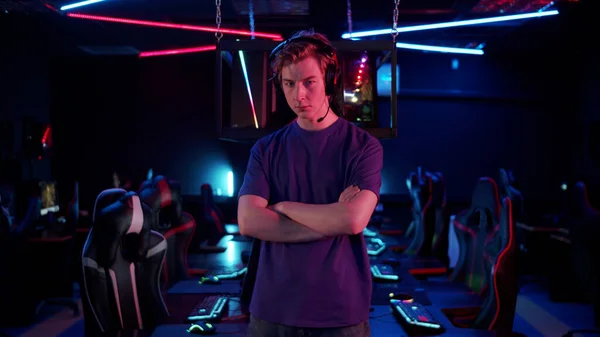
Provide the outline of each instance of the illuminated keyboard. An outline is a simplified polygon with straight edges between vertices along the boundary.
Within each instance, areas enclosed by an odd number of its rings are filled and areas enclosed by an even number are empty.
[[[188,321],[211,320],[217,320],[221,318],[228,302],[228,297],[224,296],[213,295],[205,297],[201,302],[199,302],[189,314],[187,318]]]
[[[412,301],[392,300],[390,302],[394,315],[401,325],[410,330],[416,330],[420,332],[426,332],[439,333],[444,331],[443,326],[432,316],[430,312],[426,310],[422,304]]]
[[[373,278],[377,280],[390,281],[399,281],[400,277],[396,274],[394,270],[391,266],[383,264],[376,264],[371,266],[371,271]]]
[[[378,238],[366,238],[366,244],[368,255],[372,256],[376,256],[379,255],[385,251],[386,247],[385,243],[380,239]]]

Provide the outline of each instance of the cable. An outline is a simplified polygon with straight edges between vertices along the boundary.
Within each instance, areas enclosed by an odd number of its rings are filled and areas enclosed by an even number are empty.
[[[393,314],[390,312],[386,312],[388,313],[378,315],[376,316],[371,316],[368,318],[372,319],[376,319],[384,317]]]

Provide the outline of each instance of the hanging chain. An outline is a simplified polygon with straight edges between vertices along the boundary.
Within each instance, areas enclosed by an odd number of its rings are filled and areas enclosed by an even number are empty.
[[[221,13],[221,0],[216,0],[216,23],[217,29],[215,33],[215,35],[217,42],[218,43],[223,36],[223,34],[221,31],[222,14]]]
[[[249,22],[251,35],[251,39],[255,39],[255,22],[254,13],[253,0],[249,0]]]
[[[398,8],[400,1],[401,0],[394,0],[395,4],[395,7],[393,13],[393,24],[392,31],[391,33],[394,41],[394,43],[398,34],[397,28],[398,24],[398,20],[399,12]]]
[[[351,4],[351,0],[347,0],[347,17],[348,29],[348,33],[351,35],[353,31],[352,16]]]

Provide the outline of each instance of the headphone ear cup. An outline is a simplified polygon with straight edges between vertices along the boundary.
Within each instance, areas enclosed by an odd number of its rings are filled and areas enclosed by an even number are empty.
[[[272,80],[273,82],[273,84],[276,90],[283,93],[283,89],[279,80],[278,75],[275,75]]]
[[[330,96],[335,94],[337,82],[337,70],[335,65],[331,64],[329,65],[328,65],[326,69],[325,80],[325,87],[326,95]]]

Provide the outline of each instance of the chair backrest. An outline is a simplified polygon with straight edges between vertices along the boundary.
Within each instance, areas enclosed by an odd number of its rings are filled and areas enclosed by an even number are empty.
[[[499,171],[499,194],[500,198],[509,197],[511,200],[513,212],[513,219],[517,222],[525,222],[525,214],[524,199],[522,193],[513,185],[514,179],[511,172],[505,169],[501,168]]]
[[[182,199],[180,191],[180,186],[179,182],[167,180],[164,176],[156,176],[150,181],[143,184],[139,192],[139,195],[143,203],[147,204],[153,212],[156,219],[156,230],[178,226],[182,211]]]
[[[449,242],[449,215],[446,206],[447,202],[446,185],[442,173],[438,172],[434,173],[431,173],[432,186],[431,191],[431,206],[429,210],[424,213],[424,222],[429,225],[424,226],[427,228],[432,227],[433,229],[432,246],[431,251],[433,256],[448,266],[449,262],[448,250]]]
[[[407,185],[409,185],[409,191],[412,203],[413,231],[412,239],[404,253],[410,256],[431,257],[431,250],[435,227],[435,223],[430,221],[426,223],[424,220],[425,214],[432,212],[432,179],[431,175],[420,173],[422,174],[412,172],[407,181]]]
[[[141,202],[137,194],[120,189],[111,189],[101,192],[96,200],[93,215],[93,223],[82,252],[83,283],[82,294],[86,331],[91,332],[112,332],[124,330],[135,330],[153,328],[169,315],[163,300],[160,290],[160,273],[166,253],[167,244],[161,234],[151,230],[153,218],[150,208]]]
[[[477,292],[481,292],[485,288],[486,280],[485,267],[483,257],[483,253],[486,242],[493,233],[499,221],[500,205],[498,194],[498,189],[495,181],[488,177],[483,177],[478,180],[473,193],[470,207],[456,215],[453,223],[458,241],[459,247],[459,255],[456,266],[450,278],[451,281],[464,283]]]
[[[600,211],[592,207],[589,201],[586,185],[582,182],[579,182],[574,185],[571,195],[572,213],[569,219],[569,234],[571,241],[572,260],[574,272],[574,276],[583,292],[584,297],[588,299],[597,299],[600,291],[600,260],[598,257],[600,253],[600,249],[598,242],[600,239]]]
[[[19,212],[20,216],[14,218],[10,231],[13,238],[20,238],[22,239],[27,237],[35,232],[37,223],[41,216],[42,202],[41,198],[37,196],[32,196],[26,199],[21,199],[17,201],[22,205],[18,207],[23,209]]]
[[[215,203],[213,194],[212,185],[206,183],[201,186],[201,196],[203,203],[203,222],[216,232],[211,235],[220,234],[226,234],[225,224],[225,220],[222,213]]]
[[[516,241],[516,224],[512,215],[512,202],[507,196],[502,202],[499,224],[494,229],[486,241],[485,249],[483,253],[487,283],[486,291],[483,295],[484,303],[472,327],[479,329],[485,329],[508,333],[512,332],[518,294],[518,278],[516,265],[518,250],[518,245]]]

